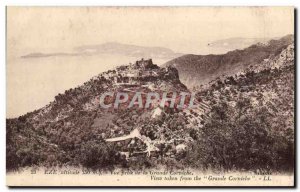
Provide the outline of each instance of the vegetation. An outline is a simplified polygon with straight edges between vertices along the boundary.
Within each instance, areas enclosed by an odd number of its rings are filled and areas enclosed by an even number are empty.
[[[212,108],[211,120],[199,131],[199,139],[190,145],[186,159],[186,163],[194,167],[202,169],[222,170],[226,171],[231,170],[238,170],[247,171],[251,170],[274,171],[292,171],[294,166],[294,141],[293,137],[294,133],[292,128],[281,128],[279,117],[269,112],[267,107],[255,108],[251,108],[249,99],[243,98],[238,101],[237,109],[224,102]]]
[[[75,166],[93,169],[111,169],[118,167],[133,169],[151,168],[162,165],[168,169],[182,169],[188,167],[204,170],[227,171],[231,170],[248,171],[292,171],[294,167],[294,64],[293,47],[288,36],[278,41],[273,41],[267,46],[251,46],[244,51],[248,54],[263,51],[261,57],[253,63],[246,63],[244,69],[238,73],[232,70],[230,75],[219,77],[207,84],[195,87],[198,101],[207,103],[210,107],[204,112],[192,110],[188,111],[165,108],[158,117],[152,118],[153,109],[101,109],[95,101],[103,91],[120,91],[123,87],[113,87],[112,81],[101,75],[94,78],[77,88],[68,90],[63,94],[56,96],[54,101],[45,107],[14,119],[7,119],[6,152],[6,163],[8,171],[30,166]],[[152,141],[158,141],[155,146],[159,149],[158,153],[150,157],[145,154],[129,158],[120,153],[120,150],[128,152],[129,140],[120,145],[105,142],[106,139],[127,135],[136,128],[139,129],[141,135]],[[167,87],[177,90],[186,90],[185,86],[181,83],[176,69],[168,68],[169,73],[163,72],[155,78],[140,79],[143,84],[154,83],[158,90]],[[243,51],[235,51],[221,61],[236,61],[240,64],[244,63],[240,57],[235,58],[237,52],[245,56]],[[141,151],[145,150],[145,145],[137,141],[136,147]],[[145,91],[145,87],[137,86],[136,91]],[[261,61],[266,55],[268,55],[266,60]]]

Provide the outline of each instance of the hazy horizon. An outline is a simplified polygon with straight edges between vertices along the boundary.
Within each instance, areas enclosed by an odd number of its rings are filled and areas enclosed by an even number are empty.
[[[244,37],[246,38],[240,37],[235,37],[224,39],[219,39],[212,41],[210,41],[203,43],[202,47],[197,50],[197,52],[183,52],[181,53],[173,50],[172,48],[160,46],[153,47],[149,46],[145,46],[134,44],[128,44],[120,42],[114,41],[116,42],[106,42],[98,44],[86,44],[79,46],[80,47],[89,46],[95,46],[109,44],[117,44],[129,46],[135,46],[147,48],[164,48],[169,49],[175,53],[186,54],[195,54],[199,55],[216,54],[224,54],[230,51],[237,49],[242,49],[247,47],[255,43],[260,42],[266,42],[272,39],[277,39],[282,37],[284,36],[291,35],[293,34],[287,34],[280,37],[274,37],[258,38]],[[66,52],[60,52],[62,51],[58,50],[55,52],[41,52],[38,50],[33,51],[35,52],[28,52],[22,54],[24,55],[19,55],[19,57],[26,58],[26,57],[30,58],[34,58],[58,56],[64,57],[73,56],[80,56],[80,52],[76,51],[78,47],[74,47],[69,49],[72,51]],[[227,47],[220,47],[215,46],[213,47],[209,47],[209,45],[216,43],[228,41],[235,41],[233,40],[240,41],[238,40],[243,41],[243,40],[248,41],[246,45],[241,45],[238,47],[228,47],[225,49],[223,49]],[[31,54],[35,54],[38,53],[43,55],[36,55],[38,56],[32,55],[31,57]],[[85,55],[88,56],[90,55]]]

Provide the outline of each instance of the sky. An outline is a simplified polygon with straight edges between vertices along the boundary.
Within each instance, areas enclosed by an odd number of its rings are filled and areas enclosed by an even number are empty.
[[[260,38],[279,37],[284,35],[293,33],[293,7],[277,7],[261,8],[257,7],[249,8],[234,7],[228,8],[214,7],[208,8],[182,7],[172,8],[168,7],[154,8],[145,8],[137,7],[133,8],[117,7],[29,7],[8,7],[7,12],[7,35],[8,45],[23,51],[27,50],[40,51],[58,50],[60,51],[69,50],[77,46],[110,42],[116,42],[132,44],[144,46],[160,46],[169,48],[177,52],[187,53],[192,52],[197,53],[205,43],[212,41],[217,40],[235,37],[254,38]]]
[[[249,8],[241,7],[148,7],[43,7],[7,7],[7,63],[6,67],[7,101],[7,118],[16,117],[44,106],[54,99],[55,94],[62,93],[67,89],[76,87],[92,77],[119,64],[134,62],[136,58],[108,56],[78,57],[60,57],[32,59],[21,59],[20,56],[36,52],[48,53],[59,52],[72,52],[75,47],[86,45],[102,44],[108,42],[116,42],[144,46],[157,46],[169,48],[176,52],[185,53],[201,54],[209,42],[223,39],[240,37],[245,38],[265,38],[280,37],[294,32],[294,19],[292,7],[255,7]]]

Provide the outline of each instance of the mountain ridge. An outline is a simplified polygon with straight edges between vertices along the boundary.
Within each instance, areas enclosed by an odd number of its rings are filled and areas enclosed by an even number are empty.
[[[123,55],[125,56],[141,58],[147,58],[166,59],[170,59],[175,58],[183,54],[181,53],[176,53],[169,48],[159,47],[138,46],[138,45],[125,44],[116,42],[107,42],[107,43],[91,45],[87,45],[75,47],[73,52],[66,52],[44,53],[37,52],[33,53],[29,53],[20,57],[24,59],[35,58],[53,57],[68,56],[88,56],[102,54]]]
[[[216,54],[204,55],[198,55],[190,54],[179,57],[167,62],[162,66],[172,66],[176,67],[179,72],[180,78],[183,83],[188,84],[189,88],[191,88],[198,85],[205,84],[218,77],[224,75],[237,73],[252,64],[259,63],[264,59],[266,59],[272,55],[276,55],[293,42],[293,35],[288,35],[277,40],[271,40],[266,43],[258,43],[250,46],[250,47],[240,50],[229,51],[225,54],[215,55]]]

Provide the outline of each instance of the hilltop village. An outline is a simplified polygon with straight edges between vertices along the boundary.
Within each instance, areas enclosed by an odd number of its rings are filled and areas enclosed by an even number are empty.
[[[101,74],[99,78],[104,78],[110,80],[115,87],[122,86],[132,86],[143,85],[148,88],[153,89],[159,87],[163,89],[168,87],[163,81],[157,82],[160,80],[178,80],[178,73],[176,69],[171,67],[161,68],[155,64],[153,64],[152,59],[146,60],[142,59],[128,65],[117,66],[114,70],[110,70]]]
[[[118,66],[115,70],[110,70],[101,74],[106,78],[112,80],[114,84],[118,85],[123,84],[137,84],[140,82],[138,81],[142,76],[143,78],[148,77],[156,77],[158,76],[159,68],[157,65],[153,64],[152,59],[146,60],[142,59],[142,60],[137,61],[133,64]]]

